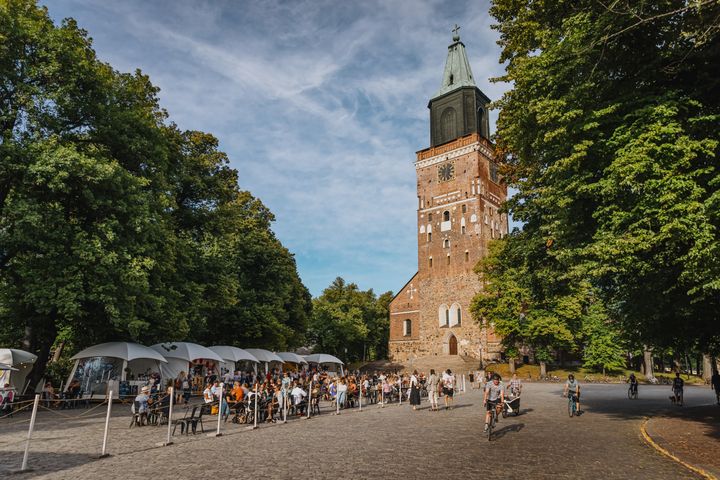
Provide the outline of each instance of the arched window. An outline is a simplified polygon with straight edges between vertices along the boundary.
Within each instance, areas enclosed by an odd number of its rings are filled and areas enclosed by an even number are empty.
[[[449,248],[450,246],[450,240],[448,239],[444,239],[443,242],[443,248]]]
[[[441,130],[441,138],[443,143],[448,141],[454,139],[456,135],[456,113],[453,107],[448,107],[442,112],[440,120]]]
[[[443,221],[449,221],[450,219],[450,212],[448,211],[444,211],[443,214]]]
[[[405,319],[403,323],[403,335],[406,336],[411,336],[412,332],[412,321],[409,319]]]
[[[449,310],[446,304],[441,304],[438,310],[438,316],[439,326],[442,327],[449,326]]]
[[[461,306],[457,303],[453,303],[449,310],[449,326],[461,326],[462,317]]]

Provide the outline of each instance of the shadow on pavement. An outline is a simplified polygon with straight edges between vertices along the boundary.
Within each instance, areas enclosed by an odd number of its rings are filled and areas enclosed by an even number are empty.
[[[23,454],[23,450],[17,450],[13,451],[4,451],[0,452],[0,474],[4,478],[10,478],[10,473],[15,472],[12,478],[33,478],[42,475],[58,472],[98,460],[97,456],[94,457],[86,454],[60,453],[38,452],[36,453],[30,452],[28,460],[28,467],[32,470],[24,473],[18,473],[22,463]]]
[[[525,424],[523,423],[517,423],[506,426],[502,427],[493,431],[492,435],[492,439],[494,440],[502,438],[507,434],[512,432],[513,433],[518,432],[524,428]]]

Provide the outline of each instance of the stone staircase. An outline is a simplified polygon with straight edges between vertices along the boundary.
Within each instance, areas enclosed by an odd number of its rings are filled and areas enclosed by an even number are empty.
[[[480,369],[480,360],[469,356],[453,355],[438,355],[419,358],[405,362],[403,371],[408,372],[415,370],[429,374],[431,367],[437,374],[449,368],[452,372],[459,374],[474,372]]]

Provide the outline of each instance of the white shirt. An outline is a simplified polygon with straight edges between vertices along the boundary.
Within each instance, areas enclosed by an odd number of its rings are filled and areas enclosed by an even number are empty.
[[[410,384],[416,386],[418,385],[418,380],[416,376],[414,375],[412,375],[410,379]]]
[[[204,401],[206,403],[212,403],[213,401],[213,397],[214,395],[211,389],[212,388],[207,388],[203,391]]]
[[[347,384],[339,383],[337,387],[337,391],[340,392],[345,392],[349,389],[348,388]]]
[[[295,386],[291,392],[292,397],[293,396],[295,404],[297,404],[301,402],[303,397],[307,396],[307,394],[303,389],[298,386]]]

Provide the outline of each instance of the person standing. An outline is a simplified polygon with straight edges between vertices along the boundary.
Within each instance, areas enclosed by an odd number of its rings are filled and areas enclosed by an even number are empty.
[[[430,411],[438,411],[438,391],[439,379],[437,375],[435,374],[435,370],[431,368],[429,377],[426,384],[430,403]]]
[[[720,374],[716,369],[715,371],[711,378],[711,387],[715,392],[716,396],[717,404],[720,405]]]
[[[419,384],[418,373],[416,369],[410,377],[410,396],[409,400],[413,410],[417,410],[417,406],[419,406],[421,402]]]
[[[453,399],[455,384],[455,377],[449,368],[443,375],[443,394],[445,398],[445,404],[446,410],[450,409]]]

